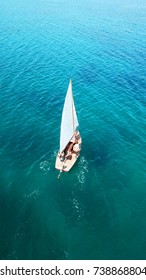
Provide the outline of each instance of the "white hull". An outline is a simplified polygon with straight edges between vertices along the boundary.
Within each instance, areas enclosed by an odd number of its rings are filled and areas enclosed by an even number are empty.
[[[56,161],[55,168],[61,171],[67,172],[72,168],[76,161],[78,157],[74,154],[72,155],[72,159],[68,160],[70,159],[65,160],[65,162],[61,162],[58,154]]]
[[[73,166],[77,160],[79,156],[79,152],[72,152],[71,155],[66,157],[64,161],[61,161],[60,158],[60,154],[59,152],[56,159],[55,168],[61,171],[68,172]],[[80,147],[81,150],[81,145],[82,141],[79,131],[78,133],[78,143]]]

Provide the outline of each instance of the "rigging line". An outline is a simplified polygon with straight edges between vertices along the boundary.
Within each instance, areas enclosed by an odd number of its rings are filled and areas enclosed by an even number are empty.
[[[72,86],[72,79],[71,82],[71,87],[72,101],[72,113],[73,127],[73,134],[75,129],[74,126],[74,112],[73,108],[74,110],[73,106],[74,100],[73,99]]]

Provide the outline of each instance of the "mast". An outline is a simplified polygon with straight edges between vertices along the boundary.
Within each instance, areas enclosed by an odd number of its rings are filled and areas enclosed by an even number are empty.
[[[72,114],[73,128],[73,134],[75,130],[74,125],[74,110],[73,106],[74,102],[73,97],[73,92],[72,95]],[[71,88],[72,90],[72,80],[70,78]]]
[[[60,153],[64,150],[66,146],[72,137],[75,130],[78,125],[78,121],[75,109],[73,97],[72,92],[72,83],[71,78],[70,80],[67,92],[65,99],[62,115],[61,125],[60,134]]]

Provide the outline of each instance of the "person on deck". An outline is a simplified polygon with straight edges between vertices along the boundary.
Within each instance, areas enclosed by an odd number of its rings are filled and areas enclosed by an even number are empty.
[[[72,153],[75,152],[76,154],[76,150],[74,150],[74,146],[77,145],[78,145],[78,138],[77,140],[78,131],[75,131],[75,132],[68,145],[67,146],[66,152],[67,150],[67,155],[65,156],[69,157],[67,156],[71,157]]]
[[[65,155],[64,150],[60,155],[60,160],[63,162],[65,159]]]

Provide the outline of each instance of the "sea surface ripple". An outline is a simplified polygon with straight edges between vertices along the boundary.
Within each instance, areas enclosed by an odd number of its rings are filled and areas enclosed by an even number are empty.
[[[0,116],[0,202],[1,206],[0,217],[0,259],[146,259],[146,244],[145,240],[146,230],[146,79],[146,38],[145,34],[146,20],[146,2],[142,0],[137,1],[127,0],[92,1],[82,0],[74,1],[60,0],[38,0],[34,1],[10,0],[0,1],[1,10],[0,33],[0,101],[1,105]],[[73,169],[58,180],[58,173],[54,167],[56,155],[59,147],[60,122],[64,100],[70,77],[73,81],[73,91],[83,144],[80,157]]]

